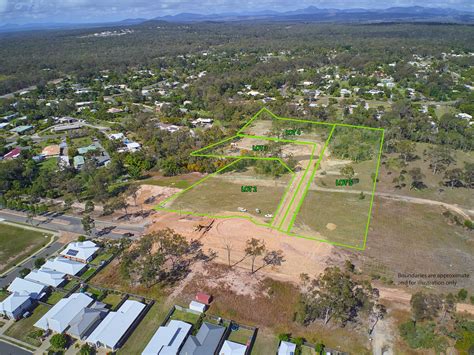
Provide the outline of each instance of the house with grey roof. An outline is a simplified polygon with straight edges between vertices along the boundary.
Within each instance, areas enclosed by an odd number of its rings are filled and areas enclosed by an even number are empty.
[[[41,318],[34,324],[34,326],[47,331],[49,329],[55,332],[60,333],[64,332],[69,327],[72,320],[76,318],[82,311],[93,303],[94,299],[82,293],[74,293],[67,298],[63,298],[57,303]]]
[[[132,300],[126,300],[116,312],[110,312],[100,324],[94,330],[87,338],[87,342],[92,345],[98,347],[104,347],[114,351],[121,345],[121,340],[125,338],[128,332],[133,326],[135,322],[145,308],[145,304]]]
[[[204,322],[196,335],[197,336],[189,336],[184,345],[179,353],[181,355],[211,355],[216,353],[220,343],[225,331],[225,327],[220,326],[205,322]]]
[[[66,332],[70,335],[74,337],[82,340],[88,337],[92,332],[106,316],[109,311],[106,307],[106,305],[100,302],[95,302],[90,306],[81,310],[69,323],[69,327]]]

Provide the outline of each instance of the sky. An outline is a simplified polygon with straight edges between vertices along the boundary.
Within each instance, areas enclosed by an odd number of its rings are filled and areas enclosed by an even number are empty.
[[[184,12],[190,12],[204,14],[230,12],[242,12],[270,10],[277,11],[286,11],[300,9],[309,6],[315,6],[321,8],[385,8],[395,6],[401,6],[448,7],[460,10],[474,11],[474,0],[337,0],[301,0],[297,1],[291,0],[0,0],[0,26],[13,23],[19,24],[32,23],[79,23],[116,21],[131,18],[150,18],[167,15],[172,15]]]

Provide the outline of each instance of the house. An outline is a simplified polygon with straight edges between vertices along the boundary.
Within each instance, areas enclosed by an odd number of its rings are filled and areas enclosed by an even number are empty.
[[[130,143],[126,143],[126,147],[129,152],[135,152],[139,151],[141,147],[140,143],[134,142],[128,142]]]
[[[3,159],[5,160],[14,159],[20,156],[21,152],[21,149],[17,147],[18,148],[15,148],[6,154],[4,155]]]
[[[80,155],[76,155],[78,156],[74,156],[73,161],[73,165],[75,169],[79,170],[84,166],[85,162],[84,157]]]
[[[218,347],[222,337],[225,331],[224,327],[204,322],[198,332],[196,336],[189,336],[179,354],[182,355],[207,355],[214,354]]]
[[[234,342],[227,340],[225,340],[222,347],[219,352],[219,355],[245,355],[247,350],[247,346]]]
[[[10,123],[6,122],[7,123],[0,123],[0,129],[4,129],[9,126],[10,126]]]
[[[145,307],[145,305],[137,301],[130,300],[126,300],[120,308],[115,312],[110,312],[105,318],[87,338],[88,343],[97,347],[104,347],[115,351],[120,346],[120,342],[124,337],[129,329],[139,316]]]
[[[351,94],[351,90],[349,90],[344,88],[340,90],[341,97],[342,96],[349,95]]]
[[[82,293],[74,293],[67,298],[63,298],[56,304],[40,319],[34,324],[34,326],[44,330],[51,330],[58,333],[63,333],[69,326],[73,319],[83,311],[83,310],[94,302],[94,299]]]
[[[10,130],[10,132],[19,134],[20,135],[21,135],[33,129],[33,126],[29,125],[20,125]]]
[[[191,301],[189,305],[189,309],[199,313],[201,313],[205,312],[206,308],[207,308],[206,304],[201,303],[196,301]]]
[[[70,321],[69,326],[66,332],[70,335],[78,339],[82,340],[88,337],[93,331],[107,315],[109,311],[106,307],[106,305],[100,302],[95,302],[90,306],[83,309]]]
[[[22,294],[14,292],[1,302],[0,303],[0,315],[6,316],[10,319],[19,320],[26,311],[30,310],[33,306],[33,302],[31,298],[26,294]]]
[[[12,282],[7,289],[9,292],[22,294],[23,295],[27,295],[31,298],[37,300],[43,297],[47,287],[45,285],[32,281],[16,277]]]
[[[123,110],[122,109],[111,107],[113,108],[110,108],[106,111],[109,113],[110,113],[114,114],[123,112]]]
[[[158,329],[142,353],[142,355],[169,355],[178,353],[186,338],[191,331],[192,325],[183,321],[175,320],[171,320],[168,325],[159,327]]]
[[[93,143],[88,146],[78,148],[77,150],[79,155],[84,155],[90,152],[96,151],[98,148],[99,147],[95,144]]]
[[[44,268],[53,270],[61,272],[70,275],[74,276],[79,274],[86,268],[86,264],[79,262],[67,259],[63,257],[56,257],[55,259],[51,259],[47,260],[43,267]]]
[[[91,261],[94,257],[96,253],[100,248],[92,241],[86,241],[82,242],[73,242],[68,244],[67,247],[59,254],[64,257],[71,260],[83,263],[87,263]]]
[[[53,132],[58,132],[69,131],[79,129],[83,127],[83,124],[81,123],[74,123],[72,124],[66,124],[54,126],[52,129]]]
[[[212,296],[202,292],[198,292],[195,297],[195,300],[198,302],[208,305],[212,302]]]
[[[43,267],[38,270],[32,270],[29,274],[25,276],[25,280],[29,280],[45,285],[54,287],[58,287],[62,285],[66,280],[66,274],[64,273],[49,269]]]
[[[281,341],[278,351],[277,355],[294,355],[296,350],[296,344],[289,342],[285,341]]]
[[[125,135],[122,133],[113,133],[115,134],[111,134],[107,137],[111,140],[121,140],[125,139]]]
[[[47,158],[54,157],[59,157],[60,153],[60,149],[61,150],[59,145],[51,145],[47,146],[43,149],[41,154],[45,157]]]

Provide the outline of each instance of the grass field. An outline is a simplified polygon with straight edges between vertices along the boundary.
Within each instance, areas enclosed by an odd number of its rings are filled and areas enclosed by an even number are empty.
[[[113,254],[109,253],[100,253],[99,255],[90,262],[90,264],[92,264],[96,266],[100,266],[100,263],[107,260],[113,256]]]
[[[434,273],[447,273],[474,274],[474,266],[470,259],[474,252],[474,245],[472,241],[472,232],[460,226],[454,225],[441,214],[445,211],[442,207],[407,203],[375,197],[373,215],[367,241],[367,249],[362,253],[357,253],[362,261],[361,265],[364,272],[368,274],[377,272],[393,279],[396,285],[398,281],[396,275],[401,272]],[[472,278],[456,278],[457,286],[438,286],[429,290],[435,291],[456,293],[459,288],[466,288],[470,293],[474,292],[474,282]]]
[[[320,239],[324,239],[334,242],[358,247],[362,247],[367,223],[370,200],[370,195],[361,200],[358,194],[341,193],[333,192],[324,192],[310,189],[297,216],[291,232],[300,235]],[[316,232],[320,232],[319,236]]]
[[[2,223],[0,223],[0,271],[4,271],[13,266],[30,255],[34,253],[50,241],[51,235],[39,232],[21,228],[21,226],[13,226]]]
[[[33,331],[38,329],[33,326],[50,308],[44,305],[40,304],[33,311],[31,316],[27,318],[22,319],[14,323],[6,330],[5,335],[9,336],[14,338],[28,343],[35,346],[38,346],[42,343],[38,340],[32,338],[28,336]]]
[[[285,190],[287,184],[292,176],[288,173],[278,178],[273,178],[269,176],[255,173],[252,167],[250,167],[238,172],[232,171],[226,172],[212,176],[190,189],[180,194],[173,200],[165,204],[165,208],[191,213],[216,215],[217,216],[241,216],[250,217],[259,223],[269,223],[271,218],[265,218],[264,214],[274,214]],[[256,186],[257,192],[241,192],[241,186]],[[247,209],[247,212],[238,212],[239,207]],[[256,208],[260,209],[261,213],[256,212]]]

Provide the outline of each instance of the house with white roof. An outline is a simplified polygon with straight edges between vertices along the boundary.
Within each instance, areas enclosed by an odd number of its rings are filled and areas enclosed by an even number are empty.
[[[34,324],[34,326],[44,330],[51,330],[58,333],[64,332],[69,326],[73,319],[87,307],[93,303],[94,299],[82,293],[74,293],[67,298],[63,298],[56,304],[40,319]]]
[[[159,327],[158,329],[142,353],[142,355],[164,355],[177,354],[181,348],[186,338],[192,330],[192,324],[177,320],[171,320],[168,325]]]
[[[145,305],[137,301],[130,300],[126,300],[120,308],[115,312],[110,312],[91,334],[87,338],[88,343],[97,347],[104,347],[115,351],[120,346],[120,342],[124,337],[129,329],[133,324],[145,307]]]
[[[10,319],[19,320],[26,311],[30,310],[33,306],[33,302],[31,298],[26,294],[22,294],[14,292],[1,302],[0,303],[0,315],[6,316]]]
[[[247,346],[244,345],[239,343],[234,342],[227,340],[225,340],[221,349],[219,352],[219,355],[244,355],[246,354]]]
[[[277,355],[294,355],[296,350],[296,344],[289,342],[285,341],[281,341],[278,351]]]
[[[7,289],[9,292],[23,294],[21,295],[26,295],[33,299],[39,299],[43,296],[45,292],[47,287],[45,285],[32,281],[16,277]]]
[[[55,259],[51,259],[47,260],[43,267],[44,268],[53,270],[74,276],[78,274],[86,268],[86,264],[79,262],[67,259],[63,257],[56,257]]]
[[[45,285],[54,287],[58,287],[66,281],[66,274],[61,272],[49,269],[43,267],[38,270],[32,270],[29,274],[25,276],[25,280],[29,280]]]
[[[93,258],[98,250],[100,249],[94,242],[90,241],[86,241],[82,242],[73,242],[68,245],[60,254],[65,258],[83,263],[90,262]]]

